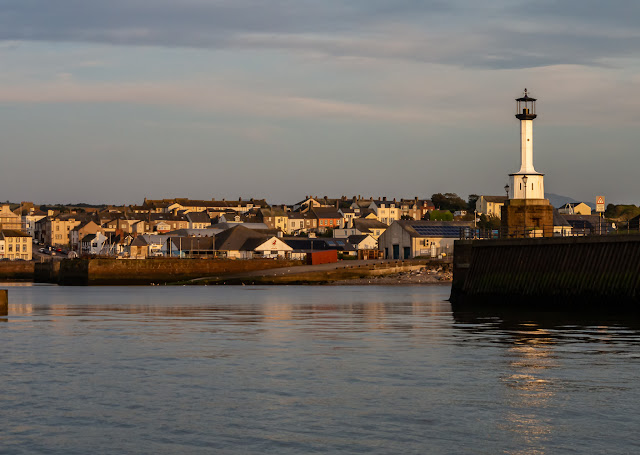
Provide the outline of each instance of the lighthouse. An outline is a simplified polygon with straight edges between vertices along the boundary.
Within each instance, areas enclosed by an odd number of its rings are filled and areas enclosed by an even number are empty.
[[[536,117],[535,108],[536,99],[529,96],[527,89],[525,88],[523,97],[516,99],[516,113],[515,117],[520,121],[520,153],[521,163],[519,171],[510,175],[510,184],[509,199],[544,199],[544,175],[536,171],[533,164],[533,122]]]
[[[509,175],[509,183],[506,187],[508,199],[501,210],[501,223],[503,235],[510,237],[532,237],[553,236],[553,209],[548,200],[544,198],[544,175],[536,171],[533,164],[533,122],[536,118],[536,99],[530,96],[526,88],[523,96],[516,99],[516,117],[520,122],[520,169],[516,172]]]

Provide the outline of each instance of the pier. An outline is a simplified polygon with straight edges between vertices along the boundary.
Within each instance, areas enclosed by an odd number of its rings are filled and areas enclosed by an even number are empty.
[[[450,299],[454,309],[487,306],[497,306],[521,310],[578,309],[584,308],[605,310],[623,308],[640,309],[640,237],[632,235],[486,240],[456,240],[454,247],[453,280]]]

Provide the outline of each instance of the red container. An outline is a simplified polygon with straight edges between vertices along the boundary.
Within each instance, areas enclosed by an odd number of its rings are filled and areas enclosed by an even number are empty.
[[[306,260],[307,265],[315,265],[329,263],[333,263],[338,262],[337,250],[327,250],[325,251],[318,251],[310,253],[307,253]]]

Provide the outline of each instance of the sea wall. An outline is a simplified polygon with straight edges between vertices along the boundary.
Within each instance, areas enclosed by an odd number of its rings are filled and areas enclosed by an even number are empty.
[[[60,268],[60,261],[47,261],[47,262],[34,263],[34,268],[33,281],[37,283],[55,283],[58,281],[58,277]]]
[[[470,307],[476,305],[492,305],[519,308],[546,309],[560,306],[589,307],[640,305],[640,236],[606,236],[494,240],[456,241],[454,247],[453,280],[450,300],[454,307]]]
[[[5,281],[11,281],[32,280],[34,275],[34,263],[29,261],[0,261],[0,280]]]
[[[160,259],[132,260],[100,259],[74,259],[61,261],[58,283],[64,285],[138,284],[160,284],[187,280],[200,277],[217,276],[240,273],[248,271],[300,265],[301,261],[263,259],[244,260],[203,259]]]

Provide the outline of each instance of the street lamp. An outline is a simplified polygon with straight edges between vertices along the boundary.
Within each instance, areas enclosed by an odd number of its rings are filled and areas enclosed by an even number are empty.
[[[522,178],[524,185],[524,210],[523,231],[523,239],[526,235],[526,221],[527,209],[526,211],[527,205],[526,195],[527,191],[527,184],[528,178],[525,174]]]
[[[506,185],[505,183],[504,189],[506,193],[507,202],[506,200],[505,202],[505,207],[509,206],[508,205],[509,193],[510,187],[508,183]],[[506,232],[502,233],[506,236],[510,235],[509,234],[509,229],[507,225],[506,230]]]

